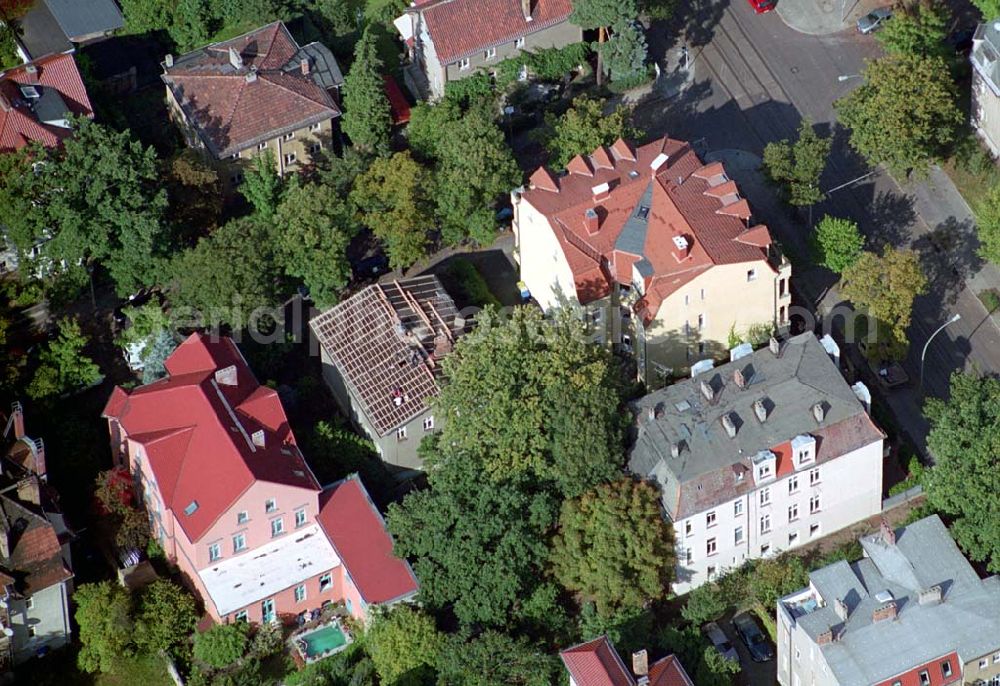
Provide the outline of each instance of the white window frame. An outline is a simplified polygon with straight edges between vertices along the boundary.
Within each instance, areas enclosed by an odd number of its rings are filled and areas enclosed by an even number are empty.
[[[819,467],[814,469],[810,470],[809,475],[810,486],[815,486],[821,482],[821,477]]]
[[[319,143],[313,143],[308,146],[307,151],[310,156],[313,156],[319,153],[322,149],[322,145]]]
[[[275,498],[267,498],[265,501],[265,513],[272,513],[277,511],[277,504]]]
[[[798,475],[794,475],[789,478],[788,487],[788,491],[790,495],[797,492],[799,488],[798,479]]]
[[[770,487],[766,487],[759,490],[759,502],[761,506],[765,506],[771,503],[770,491]],[[762,472],[762,476],[764,475]]]
[[[297,163],[297,152],[291,152],[284,155],[284,162],[285,166],[289,166],[293,164]]]
[[[233,536],[233,547],[234,553],[238,553],[244,551],[246,548],[246,537],[244,533],[238,533]]]
[[[240,622],[238,621],[248,622],[248,613],[246,609],[240,610],[235,613],[234,618],[235,621]]]
[[[525,43],[525,38],[526,37],[522,36],[515,39],[514,44],[514,49],[520,49],[524,47]]]
[[[310,131],[313,132],[321,131],[322,127],[322,122],[318,122],[311,125],[310,126]]]
[[[706,540],[706,556],[712,556],[717,554],[717,538],[713,537]]]
[[[428,432],[433,431],[434,427],[434,419],[433,415],[423,418],[423,431]]]
[[[821,536],[822,533],[821,528],[821,524],[817,522],[810,526],[809,534],[811,539]]]
[[[214,562],[221,559],[222,554],[221,547],[219,543],[213,543],[208,546],[209,556],[209,561]]]
[[[27,610],[31,610],[34,608],[34,604],[33,597],[29,597],[25,599],[25,609]]]
[[[706,528],[711,528],[715,526],[717,522],[717,516],[715,510],[706,513]]]
[[[265,142],[258,143],[257,148],[258,151],[262,151],[267,149],[268,145],[268,141],[263,141]],[[243,611],[244,613],[245,615],[245,611]]]
[[[288,133],[287,133],[282,136],[282,140],[285,141],[290,141],[294,139],[295,137],[295,133],[296,132],[292,131]]]
[[[496,47],[487,48],[484,52],[484,59],[486,60],[495,59],[497,52]]]
[[[294,598],[296,603],[300,603],[306,600],[307,594],[306,588],[305,584],[301,584],[296,586],[294,590]]]
[[[685,537],[689,537],[693,535],[693,524],[691,520],[687,520],[685,523]]]
[[[464,58],[459,60],[458,65],[459,70],[464,71],[470,69],[471,63],[469,58]]]
[[[810,514],[815,514],[821,512],[821,500],[819,494],[814,494],[810,499],[809,504],[810,510]]]
[[[794,503],[789,506],[788,511],[788,521],[793,522],[799,519],[798,504]]]
[[[769,514],[763,514],[760,519],[760,533],[763,534],[769,533],[771,530],[771,519]]]
[[[791,547],[798,544],[799,540],[799,534],[796,530],[788,534],[788,546]]]
[[[307,520],[305,507],[300,509],[296,510],[294,514],[295,520],[295,527],[298,528],[306,524]]]
[[[271,534],[272,538],[279,536],[285,533],[282,517],[278,517],[271,520]]]
[[[757,278],[757,272],[756,268],[752,268],[747,271],[747,282],[754,282]]]
[[[333,584],[332,573],[327,573],[320,576],[318,580],[319,584],[319,592],[322,593],[332,588]]]
[[[403,441],[407,440],[407,426],[401,426],[397,428],[396,435],[398,441]]]
[[[734,503],[734,516],[738,516],[742,515],[743,511],[743,500],[736,500]]]
[[[240,511],[237,515],[237,524],[240,525],[247,523],[249,520],[249,515],[248,511]]]
[[[738,545],[744,542],[744,531],[743,526],[735,526],[734,533],[734,544]]]

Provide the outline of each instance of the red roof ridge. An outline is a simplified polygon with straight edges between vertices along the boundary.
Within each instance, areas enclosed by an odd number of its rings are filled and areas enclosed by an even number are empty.
[[[552,192],[559,193],[559,184],[555,177],[544,167],[539,167],[529,178],[529,184],[533,187]]]
[[[593,151],[590,156],[591,162],[595,169],[609,169],[613,170],[615,168],[615,164],[606,147],[602,145]]]
[[[585,176],[592,177],[594,173],[587,159],[581,155],[577,155],[567,163],[566,168],[567,171],[572,174],[580,174]]]
[[[619,158],[634,162],[636,161],[635,152],[630,144],[620,137],[611,145],[611,151]]]
[[[766,248],[772,244],[772,238],[766,225],[762,224],[758,224],[735,238],[736,241],[762,248]]]
[[[724,166],[722,162],[717,161],[706,164],[691,174],[693,176],[707,181],[720,174],[725,174]]]
[[[716,213],[730,216],[734,216],[747,221],[751,215],[749,204],[746,199],[741,199],[723,206],[716,210]]]

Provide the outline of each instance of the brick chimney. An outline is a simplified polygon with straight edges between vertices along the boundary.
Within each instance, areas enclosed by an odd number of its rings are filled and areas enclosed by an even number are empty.
[[[589,234],[592,235],[597,233],[600,227],[600,223],[599,216],[595,208],[589,208],[585,210],[584,217],[585,225]]]
[[[30,476],[17,483],[17,494],[19,499],[23,502],[31,503],[37,506],[41,506],[40,497],[40,485],[38,479],[33,476]]]
[[[849,614],[848,608],[846,603],[843,599],[837,598],[835,600],[834,609],[835,613],[841,621],[847,621]]]
[[[830,644],[833,640],[833,633],[831,629],[827,629],[827,630],[821,633],[817,636],[816,641],[817,645],[825,645]]]
[[[676,235],[672,237],[673,247],[672,252],[675,258],[679,261],[686,259],[690,255],[691,249],[691,240],[684,236]]]
[[[23,408],[19,402],[12,404],[12,411],[14,435],[15,440],[19,440],[25,436],[25,432]]]
[[[521,7],[523,15],[526,21],[533,21],[532,10],[532,0],[521,0]]]
[[[887,545],[894,546],[896,542],[895,532],[885,519],[882,519],[880,526],[880,539]]]
[[[0,93],[0,111],[7,112],[11,110],[11,103],[3,93]]]
[[[308,57],[300,59],[300,68],[302,75],[308,76],[311,71],[310,61]]]
[[[895,601],[893,600],[879,607],[873,611],[872,618],[873,623],[877,623],[882,621],[894,619],[897,617],[897,606]]]
[[[217,370],[214,375],[214,379],[219,385],[228,386],[234,386],[238,385],[237,374],[237,369],[235,365],[230,365],[230,366]]]
[[[733,374],[734,382],[737,387],[741,390],[745,389],[746,383],[745,377],[741,369],[736,369]]]
[[[763,399],[758,398],[754,402],[752,407],[755,415],[760,422],[762,423],[766,422],[767,416],[767,409],[764,403]]]

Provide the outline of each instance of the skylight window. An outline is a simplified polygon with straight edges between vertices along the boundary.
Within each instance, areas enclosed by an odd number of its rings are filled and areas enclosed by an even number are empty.
[[[184,509],[184,513],[189,516],[193,515],[197,510],[199,506],[197,501],[193,499]]]
[[[637,209],[636,216],[641,219],[647,219],[650,210],[649,206],[641,205]]]

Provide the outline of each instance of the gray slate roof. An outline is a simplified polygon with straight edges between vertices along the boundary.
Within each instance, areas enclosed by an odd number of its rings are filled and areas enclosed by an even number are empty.
[[[72,50],[73,46],[59,26],[55,18],[44,2],[37,2],[30,11],[17,21],[21,32],[20,41],[32,59],[37,59],[49,54],[60,53]]]
[[[843,686],[865,686],[887,679],[956,650],[963,663],[1000,650],[1000,582],[996,576],[981,580],[959,550],[938,516],[933,515],[896,531],[895,545],[885,542],[880,534],[863,537],[861,541],[866,557],[854,563],[840,562],[810,573],[810,582],[822,599],[823,606],[795,619],[814,640],[826,630],[843,631],[834,642],[819,646],[837,682]],[[890,592],[897,606],[897,619],[872,623],[872,612],[885,604],[874,597],[886,591]],[[917,594],[935,585],[942,587],[942,601],[920,605]],[[833,609],[837,598],[844,600],[848,608],[847,622],[842,622]]]
[[[778,358],[766,347],[748,356],[649,394],[635,403],[638,425],[636,439],[629,458],[629,469],[641,477],[655,479],[662,487],[664,508],[674,521],[730,500],[752,488],[752,475],[737,483],[733,469],[750,469],[750,459],[762,450],[772,450],[799,435],[814,435],[817,439],[817,463],[839,456],[883,437],[816,337],[812,333],[796,336],[783,343]],[[764,424],[757,420],[752,403],[761,398],[769,412]],[[730,413],[738,429],[735,438],[729,438],[720,419]],[[826,409],[823,422],[817,422],[811,410],[819,402]],[[714,389],[714,400],[709,402],[700,390],[703,380]],[[743,374],[747,386],[740,390],[734,379],[737,370]],[[671,444],[682,444],[678,458],[671,457]],[[648,418],[652,409],[655,419]]]
[[[114,0],[44,0],[54,18],[66,36],[71,39],[97,33],[103,33],[122,28],[124,24],[124,18]]]

